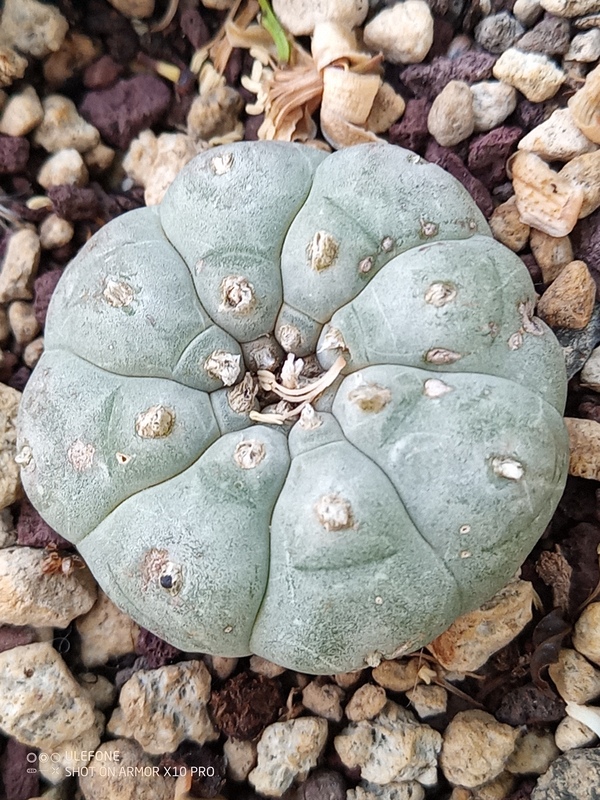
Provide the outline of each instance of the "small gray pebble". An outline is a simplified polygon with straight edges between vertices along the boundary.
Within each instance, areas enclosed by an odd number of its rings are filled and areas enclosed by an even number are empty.
[[[517,41],[516,46],[519,50],[530,52],[537,52],[549,55],[563,55],[568,51],[570,44],[570,25],[568,19],[547,15],[532,29]]]
[[[475,37],[477,42],[487,51],[494,54],[499,54],[511,47],[524,32],[524,28],[518,20],[511,14],[506,11],[485,17],[477,26],[475,30]]]
[[[597,303],[587,326],[581,330],[558,328],[553,329],[554,333],[564,350],[568,380],[583,368],[595,347],[600,343],[600,303]],[[600,793],[597,799],[600,800]]]
[[[540,777],[531,796],[531,800],[600,800],[600,748],[590,748],[592,749],[574,750],[566,753],[556,759],[544,775]]]

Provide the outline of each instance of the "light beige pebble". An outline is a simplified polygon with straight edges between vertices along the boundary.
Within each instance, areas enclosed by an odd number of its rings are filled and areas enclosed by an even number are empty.
[[[564,82],[566,77],[565,73],[548,57],[540,53],[524,52],[512,47],[502,53],[496,62],[493,68],[494,77],[509,84],[523,93],[527,99],[533,102],[542,102],[553,97]]]
[[[73,149],[82,153],[95,147],[99,142],[99,133],[97,129],[82,118],[79,114],[73,101],[61,94],[52,94],[43,99],[44,118],[33,134],[33,142],[37,145],[42,147],[50,153],[54,153],[66,149]]]
[[[133,18],[144,19],[151,16],[154,12],[155,0],[107,0],[111,5],[126,17]]]
[[[600,144],[600,64],[587,74],[584,85],[568,99],[568,106],[572,113],[576,123],[582,132],[592,141]]]
[[[55,89],[64,85],[77,73],[82,71],[100,56],[103,52],[98,40],[94,41],[90,37],[71,29],[68,33],[59,50],[45,59],[43,66],[43,74],[48,89]]]
[[[506,201],[495,208],[489,221],[490,226],[493,232],[494,238],[515,252],[520,252],[528,242],[531,230],[529,225],[522,222],[516,205],[516,197],[513,195]]]
[[[473,97],[469,85],[462,81],[450,81],[436,97],[429,112],[427,122],[428,130],[440,145],[447,147],[454,146],[470,136],[474,131]]]
[[[332,676],[335,683],[343,689],[349,689],[357,685],[360,681],[363,675],[364,670],[360,669],[355,671],[346,673],[337,673]]]
[[[68,22],[55,6],[42,3],[37,0],[5,0],[2,16],[2,30],[3,38],[23,53],[37,58],[41,58],[59,49],[69,28]]]
[[[119,699],[119,706],[112,714],[106,730],[113,735],[133,738],[150,754],[173,753],[184,740],[189,739],[202,745],[217,738],[219,734],[214,728],[208,715],[207,706],[210,696],[211,679],[207,667],[201,662],[196,660],[183,662],[153,670],[139,670],[123,685]]]
[[[285,668],[254,654],[250,659],[250,670],[255,673],[271,678],[277,677],[285,672]]]
[[[387,698],[385,690],[381,687],[368,683],[358,688],[348,703],[345,708],[345,714],[349,721],[356,722],[372,719],[381,711],[387,702]]]
[[[71,574],[55,573],[47,573],[43,571],[46,554],[43,549],[17,546],[0,550],[0,580],[3,590],[0,596],[0,623],[14,625],[30,625],[34,627],[52,626],[62,628],[67,627],[75,617],[90,610],[96,598],[96,585],[91,574],[87,568],[75,569]]]
[[[581,187],[553,170],[536,154],[524,151],[518,151],[509,162],[517,206],[522,221],[551,236],[558,237],[568,235],[573,229],[580,215],[584,197],[584,191]]]
[[[40,329],[40,326],[36,318],[34,310],[33,303],[21,300],[11,302],[8,311],[8,318],[11,330],[16,343],[20,347],[24,347],[30,343],[36,336]]]
[[[44,350],[44,338],[40,336],[35,339],[26,346],[23,352],[23,361],[28,368],[33,369],[38,362]]]
[[[88,183],[89,175],[81,154],[76,149],[67,149],[59,151],[48,158],[39,170],[37,178],[38,183],[47,189],[51,187],[65,184],[80,187],[84,186]]]
[[[600,480],[600,423],[592,420],[565,417],[564,421],[568,431],[570,452],[569,475],[595,480]],[[594,662],[600,664],[600,642],[598,648],[598,660]],[[574,640],[574,646],[579,650],[577,646]]]
[[[209,142],[215,137],[225,137],[230,141],[243,139],[243,127],[239,119],[243,106],[243,101],[239,92],[225,84],[224,78],[221,78],[219,83],[209,90],[198,95],[193,101],[187,116],[187,134],[201,146],[203,142]]]
[[[0,273],[0,303],[4,304],[17,299],[32,299],[31,284],[38,268],[40,257],[40,242],[37,233],[29,228],[23,228],[13,233],[8,240]]]
[[[4,108],[0,117],[0,133],[12,136],[25,136],[43,120],[43,108],[35,89],[30,86],[26,86],[10,97]]]
[[[127,615],[122,612],[106,595],[103,591],[99,590],[97,599],[93,607],[77,619],[76,625],[80,638],[82,663],[88,668],[105,664],[109,659],[119,657],[134,652],[140,630],[138,625]]]
[[[212,675],[223,681],[230,677],[236,668],[239,660],[237,657],[226,657],[205,655],[204,660],[211,674]]]
[[[305,707],[314,714],[333,722],[337,722],[341,721],[343,714],[341,703],[344,697],[344,691],[337,685],[333,683],[328,683],[322,684],[317,680],[313,680],[302,690],[302,702]]]
[[[277,722],[268,726],[263,733],[257,747],[257,766],[248,774],[248,780],[258,793],[270,797],[280,797],[290,788],[295,781],[303,781],[314,767],[326,744],[328,732],[328,724],[325,719],[313,717],[303,717],[284,722]]]
[[[474,130],[479,132],[488,131],[498,126],[515,110],[517,101],[517,93],[515,88],[507,83],[500,81],[484,81],[473,84],[470,88],[473,98],[472,104],[474,123]]]
[[[480,786],[496,778],[504,769],[507,761],[513,752],[519,734],[518,730],[499,722],[489,713],[477,709],[463,712],[459,712],[453,719],[445,731],[440,759],[440,765],[445,776],[451,784],[469,788]]]
[[[600,602],[590,604],[586,607],[580,616],[576,624],[572,638],[575,649],[600,667]]]
[[[105,742],[98,747],[86,771],[79,779],[79,784],[85,800],[173,800],[174,795],[175,781],[172,777],[166,777],[154,771],[155,762],[147,756],[136,742],[124,738]],[[115,766],[114,770],[108,770],[106,766]]]
[[[580,219],[587,216],[600,207],[600,150],[595,152],[576,157],[562,168],[559,173],[560,177],[581,188],[583,192],[583,200],[579,215]]]
[[[375,96],[371,110],[367,119],[366,125],[368,130],[374,133],[385,133],[404,113],[406,105],[404,99],[398,94],[394,90],[390,84],[382,82]]]
[[[430,727],[417,721],[413,713],[389,700],[383,710],[373,720],[350,723],[334,740],[334,747],[344,765],[351,769],[360,768],[362,778],[373,783],[384,785],[393,781],[406,781],[415,780],[428,787],[437,784],[437,762],[442,743],[442,736]]]
[[[87,168],[91,173],[96,174],[102,173],[109,169],[113,163],[115,156],[115,151],[100,141],[100,143],[83,154],[83,158]]]
[[[505,764],[505,769],[512,774],[521,775],[540,775],[546,772],[550,765],[560,754],[555,742],[553,734],[548,731],[532,729],[528,731],[516,741],[516,748]]]
[[[532,252],[542,272],[544,284],[548,284],[555,280],[566,265],[573,261],[573,250],[569,236],[553,237],[539,230],[532,229],[529,242]]]
[[[564,648],[560,650],[558,661],[549,666],[549,674],[563,700],[580,704],[586,704],[600,696],[600,671],[592,666],[583,655],[572,649]]]
[[[237,782],[242,782],[246,780],[252,769],[256,766],[257,760],[257,744],[253,741],[244,741],[231,738],[227,738],[223,747],[224,753],[227,763],[227,774],[230,779]]]
[[[582,369],[580,376],[580,385],[583,387],[592,389],[595,391],[600,392],[600,347],[595,348]]]
[[[582,16],[586,14],[593,13],[600,11],[600,4],[599,0],[540,0],[540,4],[545,10],[554,15],[569,18]]]
[[[513,14],[517,20],[527,27],[532,27],[543,13],[543,10],[540,4],[539,0],[516,0],[516,1],[513,7]]]
[[[27,60],[19,54],[10,46],[0,41],[0,87],[6,87],[11,85],[13,81],[22,78],[27,67]]]
[[[148,168],[142,182],[137,180],[145,187],[144,198],[147,206],[159,204],[169,186],[180,171],[198,152],[198,147],[192,137],[179,133],[164,133],[159,136],[156,142],[155,156]],[[133,173],[140,174],[139,165],[140,158],[145,162],[148,157],[140,154],[138,140],[134,140],[122,164],[127,174],[133,177]],[[138,159],[138,169],[132,167],[132,161]]]
[[[369,10],[368,0],[322,0],[316,3],[312,0],[273,0],[272,7],[282,26],[295,36],[310,35],[313,31],[316,23],[324,21],[338,22],[348,29],[352,29],[363,23]]]
[[[512,581],[478,609],[460,617],[442,634],[435,639],[428,647],[439,663],[447,670],[460,672],[475,671],[485,663],[493,653],[510,643],[519,634],[532,618],[532,608],[534,597],[533,585],[529,582],[518,579]]]
[[[364,43],[371,50],[376,52],[380,51],[388,61],[397,64],[419,63],[424,60],[433,43],[434,31],[433,17],[430,8],[424,0],[403,0],[379,12],[364,28]]]
[[[565,61],[574,61],[588,63],[597,61],[600,57],[600,29],[595,28],[591,30],[574,36],[570,43],[570,47],[564,57]]]
[[[373,680],[385,689],[395,692],[404,692],[415,687],[419,680],[418,674],[420,667],[418,659],[411,659],[403,661],[390,660],[388,661],[382,661],[378,666],[374,668],[372,674]]]
[[[569,161],[578,156],[598,150],[598,145],[590,141],[578,128],[569,109],[565,108],[554,111],[549,118],[529,132],[518,144],[518,149],[536,153],[543,158],[552,161]]]
[[[555,744],[559,750],[565,752],[574,749],[582,748],[596,743],[598,738],[594,732],[588,727],[579,721],[567,716],[559,724],[555,732]]]
[[[74,227],[70,222],[62,218],[56,214],[52,213],[43,220],[39,229],[40,244],[43,249],[50,249],[59,248],[70,242],[74,233]]]
[[[101,710],[105,710],[109,708],[114,704],[117,694],[117,690],[113,683],[103,676],[92,672],[85,672],[76,676],[79,684],[84,692],[92,701],[97,709]]]
[[[555,327],[563,327],[575,330],[581,330],[587,325],[593,312],[596,295],[596,285],[585,262],[577,260],[566,265],[538,302],[537,313],[548,325]]]
[[[424,800],[425,796],[425,792],[422,786],[416,781],[401,782],[395,781],[382,786],[367,781],[363,781],[356,788],[348,790],[346,794],[346,800]]]
[[[16,542],[17,536],[13,518],[9,509],[5,508],[0,511],[0,549],[13,546]]]
[[[92,726],[94,722],[94,711],[93,704],[74,679],[62,658],[48,641],[17,647],[0,653],[0,695],[3,699],[0,709],[0,728],[8,735],[27,745],[45,749],[52,749],[64,741],[76,737]]]
[[[100,743],[105,726],[105,716],[97,709],[94,713],[94,722],[90,727],[77,736],[67,740],[49,750],[43,749],[38,756],[38,767],[40,774],[45,780],[54,785],[58,784],[68,777],[74,774],[74,771],[88,766],[90,760],[87,754],[94,751]]]
[[[18,409],[21,397],[21,393],[14,389],[0,383],[0,509],[4,509],[21,497],[22,491],[20,479],[19,468],[14,459],[16,454],[16,442],[17,436],[16,429]],[[0,596],[0,602],[10,602],[11,598],[6,596],[4,589]],[[0,551],[1,556],[4,551]]]
[[[10,335],[10,327],[8,321],[8,316],[5,308],[0,306],[0,343],[5,343],[9,339]]]
[[[424,719],[444,713],[446,711],[448,699],[448,692],[444,687],[433,684],[427,685],[421,684],[406,692],[406,695],[417,714],[420,719]]]
[[[514,776],[507,772],[503,772],[491,781],[481,786],[471,790],[469,800],[504,800],[508,797],[515,785],[515,780]],[[453,800],[452,795],[450,800]]]

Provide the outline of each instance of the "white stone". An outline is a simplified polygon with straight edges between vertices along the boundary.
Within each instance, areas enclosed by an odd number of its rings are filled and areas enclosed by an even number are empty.
[[[139,626],[127,615],[118,609],[116,605],[108,598],[104,592],[99,591],[97,601],[91,609],[77,620],[76,624],[81,642],[81,659],[84,666],[89,667],[104,665],[109,659],[119,657],[135,651],[136,644],[140,631]]]
[[[136,742],[126,739],[116,739],[102,744],[97,748],[86,772],[79,779],[79,784],[85,800],[173,800],[175,791],[175,780],[157,773],[152,769],[157,765],[142,750]],[[114,766],[115,770],[108,770],[107,766]]]
[[[8,310],[8,318],[11,330],[17,345],[22,348],[29,344],[35,337],[39,331],[40,327],[35,314],[33,303],[21,300],[16,300],[11,303]]]
[[[47,555],[43,549],[18,546],[0,549],[0,583],[3,589],[0,595],[0,624],[21,625],[30,625],[34,627],[52,626],[62,628],[67,627],[74,618],[90,609],[96,598],[96,585],[88,568],[74,569],[71,574],[44,572],[44,566]]]
[[[192,137],[181,133],[163,133],[157,139],[151,131],[145,131],[131,143],[123,162],[123,166],[128,176],[145,188],[144,198],[147,206],[160,203],[166,191],[181,169],[198,153],[199,149]]]
[[[472,85],[470,89],[473,96],[473,101],[472,105],[474,122],[474,130],[479,132],[491,130],[501,124],[516,109],[517,96],[516,89],[512,86],[501,81],[483,81]]]
[[[49,750],[42,750],[38,757],[39,771],[42,777],[50,783],[56,785],[82,767],[87,767],[89,762],[86,754],[95,750],[100,743],[105,724],[104,715],[99,711],[95,711],[93,724],[87,729],[77,736],[67,740]]]
[[[363,780],[360,785],[353,789],[348,790],[346,794],[346,800],[424,800],[425,796],[425,792],[422,786],[418,783],[414,781],[400,782],[395,781],[382,786],[377,785]]]
[[[428,130],[440,145],[447,147],[454,146],[470,136],[474,129],[473,96],[469,87],[464,81],[453,81],[448,83],[435,99],[429,112],[427,122]]]
[[[11,95],[0,116],[0,133],[12,136],[25,136],[43,120],[43,112],[42,105],[34,88],[26,85],[20,92]]]
[[[387,696],[385,691],[382,687],[367,683],[357,689],[346,706],[345,711],[346,716],[350,721],[355,722],[371,719],[381,712],[387,701]]]
[[[134,18],[143,19],[151,16],[154,12],[155,0],[108,0],[110,4],[128,18]]]
[[[600,697],[600,670],[593,667],[587,659],[575,650],[562,648],[557,663],[552,663],[549,668],[549,674],[563,700],[580,704],[585,704]]]
[[[557,67],[553,61],[545,55],[532,52],[523,52],[512,46],[503,53],[496,62],[493,68],[494,77],[513,86],[524,94],[527,99],[533,102],[541,102],[554,96],[566,79],[564,71]]]
[[[543,10],[540,4],[539,0],[516,0],[516,1],[513,7],[513,14],[525,27],[532,27],[542,14]]]
[[[5,508],[0,511],[0,549],[13,546],[16,542],[17,535],[11,512],[8,508]]]
[[[445,776],[451,784],[469,788],[478,787],[493,780],[503,772],[506,762],[513,752],[519,734],[518,730],[499,722],[489,713],[477,709],[458,713],[453,719],[445,731],[443,746],[440,758],[440,765]]]
[[[81,187],[88,183],[89,175],[81,154],[76,149],[64,149],[49,157],[44,163],[38,173],[37,180],[45,189],[64,184]]]
[[[440,734],[428,726],[418,722],[413,714],[390,700],[385,707],[373,720],[351,723],[334,740],[334,747],[345,766],[351,769],[360,768],[362,779],[378,784],[385,784],[395,781],[406,781],[415,780],[426,786],[436,785],[437,781],[437,760],[443,739]]]
[[[92,701],[97,709],[102,710],[109,708],[113,705],[117,695],[117,689],[106,677],[90,672],[87,672],[77,675],[77,680],[84,692]]]
[[[40,243],[42,249],[52,249],[62,247],[71,241],[74,233],[74,227],[69,221],[62,218],[56,214],[52,213],[45,218],[41,224],[39,229]]]
[[[555,732],[555,743],[558,749],[564,752],[569,750],[583,748],[595,743],[598,739],[594,731],[579,721],[567,715],[559,724]]]
[[[569,161],[577,156],[592,152],[598,149],[598,145],[590,141],[578,128],[569,109],[565,108],[554,111],[548,119],[533,129],[519,141],[518,149],[533,152],[549,161]]]
[[[114,160],[115,154],[114,150],[101,142],[99,144],[83,153],[83,158],[87,168],[93,174],[101,173],[109,169]]]
[[[107,727],[108,732],[116,736],[123,736],[136,739],[146,752],[153,754],[172,753],[186,739],[202,744],[217,739],[218,735],[208,715],[207,706],[210,696],[211,677],[203,662],[194,660],[163,667],[153,670],[139,670],[123,685],[119,699],[119,706],[112,715]]]
[[[574,648],[600,667],[600,601],[587,606],[584,610],[576,623],[572,639]]]
[[[23,53],[40,59],[59,49],[69,28],[68,22],[55,6],[32,0],[5,0],[2,16],[2,29],[3,39],[10,43]]]
[[[40,258],[40,242],[37,233],[29,228],[23,228],[13,233],[9,239],[5,252],[0,274],[0,305],[16,299],[32,299],[31,283],[37,270]]]
[[[302,702],[305,707],[314,714],[334,722],[340,722],[343,715],[341,703],[344,696],[344,691],[338,685],[331,683],[321,684],[316,680],[309,683],[304,689],[302,693]]]
[[[376,52],[381,51],[387,60],[396,64],[422,63],[432,45],[434,33],[433,18],[429,7],[424,0],[405,0],[379,12],[364,28],[364,43],[371,50]]]
[[[317,22],[330,21],[339,23],[345,27],[351,29],[361,24],[367,15],[369,8],[368,0],[322,0],[318,3],[313,0],[273,0],[272,6],[274,12],[284,28],[295,36],[308,35],[312,33]]]
[[[16,453],[16,428],[17,416],[21,393],[14,389],[0,383],[0,510],[10,505],[20,498],[22,491],[18,466],[14,460]],[[3,587],[0,593],[0,602],[10,602],[10,597],[6,597],[7,590]],[[0,556],[5,552],[1,549]],[[24,623],[11,623],[15,624],[26,624]]]
[[[54,153],[66,149],[73,149],[83,153],[95,147],[99,142],[99,132],[95,127],[85,121],[79,114],[73,101],[63,95],[53,94],[46,97],[42,102],[44,113],[43,120],[33,134],[33,142],[42,147],[50,153]]]
[[[540,0],[541,6],[547,11],[552,14],[563,17],[576,17],[596,13],[600,11],[600,0]]]
[[[23,352],[23,361],[28,368],[33,369],[38,362],[44,350],[44,337],[39,336],[26,346]]]
[[[223,748],[224,754],[227,760],[227,774],[230,779],[237,782],[242,782],[246,780],[251,770],[256,766],[257,760],[257,744],[253,741],[245,741],[229,738],[225,742]]]
[[[505,764],[505,769],[512,774],[521,775],[540,775],[546,772],[551,763],[559,756],[560,752],[555,743],[553,733],[546,731],[533,729],[526,732],[521,738],[517,739],[515,749]]]
[[[575,35],[571,41],[569,50],[564,57],[565,61],[573,61],[585,63],[596,62],[600,57],[600,28],[594,28],[586,32]]]
[[[44,749],[52,749],[67,740],[78,736],[94,724],[94,711],[93,704],[80,688],[57,651],[47,642],[16,647],[0,653],[0,728],[8,735],[27,745]]]
[[[316,763],[326,743],[329,725],[325,719],[313,717],[302,717],[293,720],[271,724],[265,729],[257,746],[257,766],[249,773],[248,780],[258,793],[271,797],[281,797],[295,780],[303,781]]]
[[[411,703],[420,719],[426,718],[440,714],[446,711],[448,696],[447,690],[441,686],[433,684],[428,685],[424,684],[419,685],[405,693]]]

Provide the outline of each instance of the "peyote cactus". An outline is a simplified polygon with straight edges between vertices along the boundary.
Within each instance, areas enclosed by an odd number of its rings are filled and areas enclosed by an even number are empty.
[[[255,653],[284,666],[312,673],[343,672],[424,646],[459,615],[480,605],[511,578],[547,524],[562,492],[567,470],[567,435],[561,418],[567,386],[562,351],[548,327],[532,315],[536,293],[519,257],[492,239],[488,226],[466,191],[448,173],[391,144],[361,145],[329,155],[306,146],[261,141],[223,146],[198,156],[178,175],[160,206],[126,213],[103,227],[68,266],[51,301],[45,334],[45,351],[25,391],[20,411],[19,456],[25,490],[48,524],[77,545],[105,592],[137,621],[181,649],[234,657]]]

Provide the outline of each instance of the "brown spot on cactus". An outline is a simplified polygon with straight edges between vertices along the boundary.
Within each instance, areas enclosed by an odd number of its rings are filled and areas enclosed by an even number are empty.
[[[518,304],[518,310],[522,320],[522,327],[524,331],[535,336],[542,336],[545,332],[539,319],[533,316],[534,310],[534,302],[529,300]]]
[[[374,383],[365,383],[350,392],[348,396],[349,400],[360,408],[362,411],[370,413],[378,413],[389,404],[392,398],[391,391],[387,388]]]
[[[466,559],[471,557],[472,555],[471,551],[467,550],[462,550],[460,553],[460,558],[462,559]]]
[[[438,379],[427,379],[424,383],[423,393],[428,397],[433,398],[438,398],[453,391],[453,388],[443,381]]]
[[[317,501],[315,507],[315,512],[322,527],[327,531],[337,531],[350,528],[354,526],[353,514],[351,505],[347,499],[336,493],[324,495]]]
[[[131,456],[118,452],[116,454],[116,459],[120,465],[126,465],[132,460]]]
[[[231,152],[227,152],[221,155],[213,157],[210,162],[211,169],[215,175],[220,176],[225,174],[231,170],[234,162],[234,154]]]
[[[234,629],[232,625],[228,625],[223,629],[223,633],[228,634],[232,633]]]
[[[240,362],[241,358],[239,355],[234,355],[223,350],[214,350],[204,362],[204,368],[209,375],[214,378],[221,381],[226,386],[230,386],[234,384],[238,378],[241,370]]]
[[[462,358],[462,354],[449,349],[436,347],[429,350],[425,355],[425,361],[437,365],[445,365],[454,363]]]
[[[14,458],[14,461],[24,470],[28,469],[32,469],[34,465],[33,452],[30,446],[24,444]]]
[[[301,333],[298,327],[290,324],[287,324],[280,327],[277,333],[277,339],[286,352],[294,352],[301,346],[302,340]]]
[[[508,348],[513,351],[521,348],[523,344],[523,338],[522,333],[519,331],[510,336],[508,343]]]
[[[116,308],[121,308],[130,306],[134,299],[135,293],[132,287],[124,281],[120,280],[116,280],[108,278],[102,293],[104,298],[109,305]]]
[[[463,525],[459,528],[459,533],[464,535],[470,533],[471,529],[471,526],[467,524]]]
[[[181,590],[183,583],[183,570],[180,565],[168,560],[163,565],[158,575],[158,582],[161,588],[166,590],[173,595],[177,595]]]
[[[509,457],[494,457],[492,460],[492,469],[497,476],[504,478],[508,480],[517,481],[523,477],[524,471],[523,465],[514,459]]]
[[[381,243],[381,248],[383,252],[389,252],[393,249],[394,241],[392,237],[386,236]]]
[[[256,300],[253,286],[244,276],[229,276],[222,280],[220,289],[221,299],[220,311],[225,311],[241,315],[245,315],[252,311],[256,303]]]
[[[425,220],[421,220],[420,225],[420,229],[422,238],[428,239],[436,235],[439,231],[439,226],[434,222]]]
[[[265,446],[262,442],[255,440],[244,440],[236,446],[233,457],[236,464],[241,468],[247,470],[256,468],[264,459],[266,454]]]
[[[374,601],[376,605],[383,605],[383,598],[380,596],[376,596]]]
[[[86,471],[92,467],[95,452],[95,448],[92,444],[83,442],[79,439],[72,443],[68,450],[67,455],[68,460],[74,469],[78,472]]]
[[[173,411],[162,405],[154,405],[137,415],[135,422],[135,430],[138,436],[142,438],[162,438],[168,436],[171,432],[175,423],[175,415]]]
[[[333,236],[325,231],[317,231],[312,240],[307,247],[307,255],[309,262],[311,268],[317,272],[331,267],[334,263],[338,255],[339,249],[339,244]]]
[[[372,268],[374,263],[374,259],[371,255],[359,261],[359,272],[363,274],[367,274]]]
[[[447,282],[435,282],[430,285],[425,294],[425,301],[430,304],[436,307],[441,307],[452,301],[456,297],[457,291],[456,287],[452,284]]]

